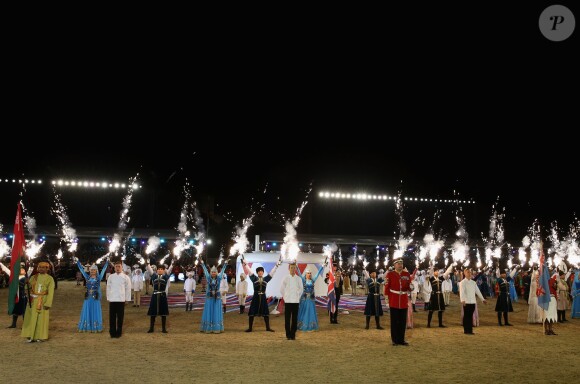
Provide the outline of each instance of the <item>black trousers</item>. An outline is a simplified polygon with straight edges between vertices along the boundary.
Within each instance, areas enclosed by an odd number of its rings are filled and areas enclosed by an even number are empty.
[[[330,313],[330,319],[331,323],[334,322],[336,323],[337,322],[339,303],[341,295],[336,295],[335,310],[335,312],[334,313]]]
[[[408,308],[401,309],[397,308],[390,308],[391,322],[391,334],[392,342],[396,344],[401,344],[405,342],[406,321]]]
[[[296,333],[297,327],[297,319],[299,307],[299,303],[285,303],[284,311],[285,313],[285,329],[287,338],[294,338]]]
[[[122,334],[122,329],[124,317],[125,302],[109,302],[109,332],[112,337],[120,337]]]
[[[471,334],[473,331],[473,314],[475,310],[475,304],[465,304],[464,309],[463,326],[465,335],[466,334]]]

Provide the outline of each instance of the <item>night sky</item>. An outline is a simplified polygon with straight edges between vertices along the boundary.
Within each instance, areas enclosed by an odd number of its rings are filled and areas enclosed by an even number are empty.
[[[29,185],[22,200],[41,226],[57,227],[50,210],[54,197],[48,181],[55,179],[124,181],[138,173],[143,188],[135,193],[129,227],[174,230],[179,220],[186,177],[211,236],[223,244],[232,236],[234,225],[250,214],[251,208],[265,204],[248,235],[283,231],[283,217],[291,217],[313,186],[297,233],[391,237],[399,232],[393,201],[324,200],[318,197],[319,191],[397,195],[422,198],[476,200],[462,207],[471,240],[487,233],[493,204],[505,212],[506,238],[518,246],[535,218],[546,231],[554,219],[564,231],[580,211],[578,186],[579,143],[575,139],[577,100],[570,93],[577,89],[578,25],[572,38],[558,44],[547,41],[538,30],[538,15],[550,2],[536,1],[505,4],[473,3],[404,5],[361,17],[356,24],[339,17],[336,25],[320,28],[321,20],[278,32],[273,26],[250,31],[250,27],[219,36],[217,25],[211,40],[199,41],[193,62],[163,55],[161,66],[120,56],[115,60],[128,64],[120,71],[86,41],[75,52],[75,65],[60,66],[57,59],[53,70],[27,72],[30,87],[20,86],[29,93],[11,97],[5,109],[15,114],[3,137],[1,179],[35,178],[45,180],[43,187]],[[58,188],[74,227],[103,227],[114,233],[125,191]],[[409,225],[419,217],[424,221],[416,230],[419,237],[431,226],[436,209],[441,209],[441,218],[434,229],[451,237],[455,230],[455,205],[412,202],[405,205],[404,218]],[[0,220],[6,232],[11,230],[21,186],[0,182]],[[33,138],[25,134],[31,125],[39,127],[41,134]],[[43,150],[32,150],[28,142],[36,139]],[[578,16],[574,3],[563,1]],[[65,134],[63,126],[79,134]]]
[[[475,200],[476,204],[462,204],[470,239],[481,241],[481,232],[487,235],[492,206],[497,200],[499,209],[505,208],[506,239],[518,246],[535,218],[546,228],[556,219],[561,230],[566,230],[580,208],[577,189],[565,187],[572,182],[576,163],[564,162],[557,169],[548,165],[535,171],[527,160],[463,156],[459,159],[442,150],[438,155],[418,155],[416,150],[360,151],[346,151],[344,146],[331,151],[301,152],[297,150],[293,155],[278,156],[272,151],[255,151],[236,156],[222,157],[210,150],[182,152],[168,157],[143,158],[94,152],[74,152],[37,163],[22,165],[24,177],[44,179],[44,186],[29,185],[24,195],[24,204],[37,220],[37,226],[52,226],[56,232],[56,219],[48,212],[54,198],[48,181],[58,179],[125,181],[138,172],[143,188],[135,192],[129,227],[172,230],[177,227],[180,210],[184,201],[182,194],[185,178],[189,180],[192,197],[198,204],[206,225],[209,217],[209,237],[222,244],[232,237],[234,225],[250,214],[250,208],[266,204],[248,233],[251,241],[254,235],[269,232],[283,233],[282,216],[291,217],[304,199],[311,184],[312,189],[298,229],[298,239],[301,233],[330,235],[391,236],[399,233],[394,201],[364,201],[322,199],[317,195],[320,191],[395,195],[400,191],[405,196],[421,198]],[[59,187],[59,191],[74,227],[104,227],[110,236],[118,222],[124,190],[102,190]],[[433,228],[438,233],[452,237],[456,229],[454,218],[457,206],[446,203],[413,202],[405,202],[404,217],[408,226],[419,217],[425,220],[416,227],[416,234],[421,237],[432,224],[436,209],[441,209],[440,218]],[[11,230],[20,187],[3,181],[0,185],[2,197],[1,219],[5,232]]]

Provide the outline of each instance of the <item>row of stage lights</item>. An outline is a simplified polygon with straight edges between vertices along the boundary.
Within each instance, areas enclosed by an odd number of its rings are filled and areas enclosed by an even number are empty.
[[[105,181],[100,182],[88,181],[80,181],[58,180],[53,180],[51,185],[62,186],[82,187],[91,188],[117,188],[115,189],[121,188],[123,189],[127,187],[127,184],[117,182],[113,183],[109,183]],[[133,190],[142,188],[142,186],[134,183],[132,186]]]
[[[319,192],[318,196],[321,198],[334,199],[341,199],[364,200],[391,200],[395,201],[399,198],[397,196],[379,195],[374,195],[362,193],[352,194],[348,193],[330,192]],[[469,200],[447,199],[440,199],[409,197],[402,197],[403,200],[408,201],[434,202],[447,203],[456,203],[471,204],[475,204],[475,201]]]
[[[119,182],[111,183],[104,181],[99,182],[91,181],[80,181],[58,180],[53,180],[51,185],[58,186],[71,186],[75,187],[98,188],[126,188],[128,184]],[[10,183],[27,184],[43,184],[43,180],[27,179],[1,179],[0,177],[0,182]],[[135,183],[131,185],[134,190],[142,188],[142,186]]]
[[[5,183],[9,183],[9,182],[21,184],[23,183],[26,184],[42,184],[42,180],[38,180],[18,179],[1,179],[0,177],[0,182],[4,181]]]

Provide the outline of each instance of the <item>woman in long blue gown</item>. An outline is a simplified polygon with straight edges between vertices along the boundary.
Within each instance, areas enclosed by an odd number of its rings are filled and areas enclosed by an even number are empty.
[[[316,275],[312,278],[312,273],[307,269],[304,277],[300,274],[299,269],[297,269],[298,275],[302,278],[304,288],[302,296],[300,300],[298,316],[298,329],[302,331],[314,331],[319,329],[316,310],[315,291],[315,282],[326,266],[325,262],[319,269]]]
[[[86,281],[86,287],[85,298],[81,312],[80,320],[78,324],[78,332],[89,332],[94,333],[103,331],[103,325],[101,303],[101,297],[102,297],[100,284],[108,265],[108,259],[99,274],[98,268],[94,263],[89,269],[89,275],[86,274],[83,266],[77,258],[77,265],[79,269]]]
[[[574,279],[572,285],[572,292],[573,302],[571,312],[571,318],[580,318],[580,269],[576,269]]]
[[[211,333],[220,333],[224,331],[224,327],[221,296],[220,289],[220,285],[225,269],[225,264],[224,266],[219,274],[217,273],[217,269],[214,265],[209,273],[205,264],[202,260],[201,264],[207,281],[206,295],[202,317],[200,327],[200,332]]]

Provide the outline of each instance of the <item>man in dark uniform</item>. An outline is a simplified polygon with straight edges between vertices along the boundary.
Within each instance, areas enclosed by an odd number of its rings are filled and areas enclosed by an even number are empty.
[[[513,312],[513,308],[511,299],[509,293],[509,282],[507,279],[507,274],[505,269],[502,269],[500,275],[497,280],[497,284],[499,288],[498,298],[496,303],[495,310],[497,313],[498,321],[498,325],[501,326],[503,325],[501,320],[502,312],[505,322],[505,326],[513,326],[508,321],[508,312]]]
[[[380,324],[380,316],[383,316],[383,312],[381,300],[381,290],[380,292],[381,285],[385,281],[381,278],[377,279],[376,274],[376,270],[372,269],[370,271],[370,277],[366,271],[364,271],[368,288],[368,294],[366,303],[364,313],[366,317],[366,325],[365,329],[369,330],[371,316],[375,317],[376,324],[376,328],[381,330],[384,329]]]
[[[29,305],[28,301],[26,285],[27,275],[26,277],[25,267],[26,269],[25,263],[21,263],[19,274],[18,303],[15,303],[14,307],[11,312],[12,318],[12,324],[7,328],[16,328],[17,319],[21,314],[24,319],[27,305]],[[0,266],[5,273],[9,277],[11,273],[10,269],[0,262]]]
[[[389,307],[391,318],[391,335],[393,346],[401,345],[406,346],[410,345],[405,340],[406,322],[408,307],[408,294],[410,290],[410,286],[411,278],[409,272],[403,269],[403,260],[400,258],[394,261],[395,270],[387,272],[385,283],[385,294],[389,299]]]
[[[161,316],[162,322],[162,333],[167,333],[166,326],[166,320],[169,313],[166,289],[169,282],[172,264],[167,271],[165,265],[161,264],[157,268],[156,274],[152,269],[148,263],[147,265],[147,269],[151,276],[151,281],[153,286],[153,290],[147,315],[150,316],[150,327],[147,333],[153,333],[156,316]]]
[[[445,328],[442,321],[443,316],[443,312],[445,309],[445,305],[443,293],[442,288],[442,284],[446,276],[448,276],[452,269],[454,265],[450,265],[446,271],[444,272],[443,276],[439,276],[439,271],[437,270],[431,271],[431,275],[429,278],[432,290],[431,293],[429,305],[428,322],[427,327],[430,328],[433,314],[433,311],[438,310],[438,315],[439,327]]]
[[[254,291],[248,315],[249,315],[249,327],[245,332],[252,332],[254,319],[255,316],[259,316],[264,318],[267,331],[274,332],[274,330],[270,328],[269,317],[269,313],[266,294],[267,283],[271,280],[274,274],[281,263],[280,259],[266,277],[263,277],[265,268],[261,267],[256,268],[257,277],[250,269],[243,259],[243,266],[245,274],[250,277],[253,284]]]

